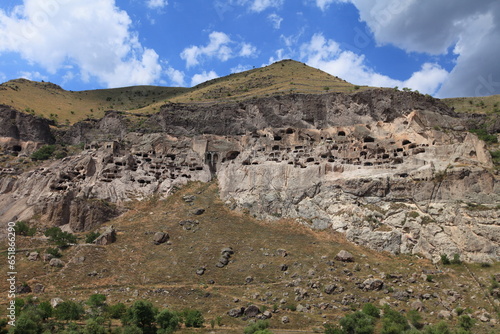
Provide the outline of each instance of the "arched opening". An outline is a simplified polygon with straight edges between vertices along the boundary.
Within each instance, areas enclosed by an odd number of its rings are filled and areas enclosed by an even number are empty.
[[[339,131],[338,134],[338,136],[346,136],[346,133],[343,131]]]

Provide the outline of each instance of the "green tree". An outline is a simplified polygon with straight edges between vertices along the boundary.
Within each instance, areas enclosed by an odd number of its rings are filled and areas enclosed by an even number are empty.
[[[372,317],[376,318],[380,318],[380,310],[372,304],[371,303],[367,303],[363,305],[362,312]]]
[[[107,311],[110,318],[115,319],[120,319],[125,315],[127,311],[127,307],[123,303],[119,303],[117,304],[116,304],[108,306]]]
[[[123,329],[122,334],[142,334],[144,333],[141,328],[138,327],[134,325],[130,326],[125,326]]]
[[[46,160],[50,158],[55,151],[56,149],[55,145],[47,145],[43,146],[38,150],[34,152],[31,156],[32,159],[35,160]]]
[[[54,315],[57,319],[66,321],[73,320],[78,320],[82,317],[84,313],[84,309],[82,305],[76,302],[72,301],[65,301],[58,305],[54,310]]]
[[[186,327],[189,327],[200,328],[204,325],[204,320],[203,316],[201,312],[197,310],[187,309],[182,312],[182,315],[183,321]]]
[[[122,319],[125,325],[130,325],[135,326],[139,328],[145,333],[154,333],[156,330],[154,323],[157,312],[156,308],[154,308],[151,302],[142,300],[140,300],[135,302],[127,311]]]
[[[407,318],[412,326],[419,330],[423,328],[422,317],[418,311],[416,310],[410,310],[407,314]]]
[[[0,334],[6,334],[8,333],[7,328],[8,320],[6,319],[0,319]]]
[[[39,304],[37,308],[38,308],[38,312],[40,316],[43,320],[45,320],[51,317],[53,313],[53,309],[50,303],[51,302],[45,301]]]
[[[47,229],[45,233],[44,234],[48,237],[50,241],[54,243],[59,247],[64,248],[62,247],[66,247],[70,244],[78,242],[76,236],[72,234],[67,232],[63,232],[59,227],[52,227],[48,229]]]
[[[357,311],[342,318],[339,322],[343,332],[347,334],[372,334],[374,331],[374,327],[375,319],[372,317],[360,311]]]
[[[89,298],[86,303],[89,307],[90,307],[92,316],[95,316],[100,315],[105,311],[106,305],[106,296],[102,294],[94,294],[89,297]]]
[[[406,318],[400,313],[396,311],[391,309],[388,305],[384,305],[384,315],[382,319],[382,327],[381,334],[398,334],[402,333],[410,328],[409,324]]]
[[[38,313],[33,310],[28,310],[21,313],[20,315],[16,320],[16,326],[11,328],[10,333],[15,334],[40,334],[42,329],[41,324],[42,320]]]
[[[470,316],[466,315],[461,315],[458,319],[458,326],[462,329],[466,331],[470,331],[474,325],[475,321]]]
[[[18,235],[29,236],[34,236],[36,232],[36,227],[34,227],[30,228],[28,224],[24,221],[17,221],[15,225],[15,230]]]
[[[434,325],[425,327],[423,333],[428,334],[452,334],[452,332],[448,327],[448,325],[444,322],[442,321]]]
[[[179,328],[179,324],[180,320],[177,314],[168,310],[169,309],[163,309],[156,317],[156,322],[160,328],[157,332],[159,334],[168,334],[172,333]]]
[[[107,333],[106,329],[103,325],[104,321],[102,318],[92,318],[88,320],[87,319],[85,327],[83,331],[84,334],[105,334]]]
[[[92,231],[94,232],[89,232],[86,236],[85,242],[91,244],[89,243],[93,243],[100,235],[100,233],[96,231]]]

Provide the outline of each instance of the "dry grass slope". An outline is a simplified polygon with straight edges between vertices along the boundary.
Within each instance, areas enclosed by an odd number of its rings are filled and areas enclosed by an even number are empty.
[[[18,275],[20,283],[25,282],[32,286],[38,282],[47,288],[38,298],[45,299],[57,297],[85,300],[93,293],[104,293],[110,303],[125,302],[129,304],[138,299],[148,299],[158,306],[180,310],[187,307],[201,309],[208,323],[220,315],[224,325],[217,333],[238,333],[246,325],[246,321],[229,317],[226,313],[229,309],[254,304],[271,311],[275,304],[281,309],[271,319],[272,330],[301,330],[311,333],[326,321],[335,322],[342,316],[369,300],[377,306],[386,301],[399,310],[409,310],[409,302],[398,300],[393,292],[412,290],[412,295],[436,293],[436,297],[423,301],[426,311],[423,316],[426,321],[437,322],[436,313],[445,307],[441,303],[449,298],[443,289],[453,289],[462,295],[462,299],[449,307],[469,307],[474,311],[481,307],[493,313],[492,306],[485,297],[491,275],[500,269],[498,263],[484,269],[478,265],[470,265],[479,284],[472,279],[465,266],[447,267],[430,282],[421,277],[423,269],[436,271],[436,266],[426,260],[413,256],[397,256],[377,252],[349,243],[339,233],[313,231],[291,220],[268,222],[255,220],[244,213],[229,210],[219,198],[216,183],[190,183],[165,200],[155,198],[129,204],[129,212],[108,223],[118,230],[117,242],[107,246],[85,245],[74,246],[65,251],[62,259],[67,265],[63,268],[52,268],[47,263],[27,261],[23,251],[18,254]],[[384,279],[385,291],[361,291],[356,284],[372,276],[379,279],[384,273],[394,275]],[[48,246],[44,240],[19,237],[18,249],[37,249],[42,252]],[[232,247],[235,253],[225,268],[215,267],[223,247]],[[343,263],[333,259],[342,248],[350,252],[355,256],[355,263]],[[153,245],[153,232],[166,231],[170,236],[170,244]],[[329,295],[322,291],[327,284],[335,284],[346,290]],[[303,312],[287,310],[284,306],[311,305],[311,310]],[[190,230],[185,229],[178,223],[187,219],[199,221]],[[308,293],[304,300],[296,301],[296,288],[305,289]],[[344,306],[341,301],[352,294],[357,302]],[[487,333],[489,328],[480,325],[474,333]],[[187,195],[195,195],[194,202],[188,203],[182,198]],[[194,216],[193,210],[204,207],[206,213]],[[206,267],[205,275],[200,276],[195,273],[199,267]],[[280,318],[286,315],[291,319],[290,324],[282,324]],[[322,310],[316,306],[329,302],[330,308]],[[286,273],[280,270],[281,264],[289,265]],[[279,249],[286,249],[287,257],[280,256]],[[416,278],[414,283],[406,282],[414,273]],[[0,289],[6,291],[6,282],[1,282]],[[0,268],[5,272],[5,264],[1,263]],[[250,275],[253,282],[245,282]],[[3,306],[0,316],[6,312]]]

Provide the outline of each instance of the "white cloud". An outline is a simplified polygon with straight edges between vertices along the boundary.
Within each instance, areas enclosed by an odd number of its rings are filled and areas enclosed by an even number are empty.
[[[165,7],[168,5],[168,1],[166,0],[147,0],[146,4],[148,8],[153,9],[160,9]]]
[[[7,81],[7,76],[2,72],[0,72],[0,83],[2,83],[6,81]]]
[[[253,67],[249,65],[245,65],[239,64],[238,66],[231,68],[231,73],[238,73],[242,72],[247,71],[253,68]]]
[[[213,71],[208,72],[204,71],[203,72],[199,74],[195,74],[192,78],[191,82],[191,86],[195,86],[206,81],[217,78],[219,77],[216,72],[212,70]]]
[[[49,72],[53,74],[68,65],[74,65],[79,71],[80,78],[85,81],[95,78],[107,87],[153,83],[158,80],[161,73],[158,56],[154,50],[143,47],[138,39],[137,33],[130,30],[132,22],[127,13],[116,7],[114,0],[55,0],[51,1],[39,0],[24,0],[22,5],[16,6],[10,13],[0,10],[0,52],[15,52],[28,61],[39,65]]]
[[[166,71],[166,73],[172,83],[176,86],[181,87],[185,86],[185,76],[184,72],[177,70],[171,67],[169,67]]]
[[[205,58],[215,58],[223,62],[235,57],[235,55],[242,57],[247,57],[255,55],[257,53],[257,49],[249,43],[239,43],[233,42],[229,36],[222,32],[213,31],[209,36],[209,43],[205,46],[191,46],[183,50],[181,54],[181,59],[185,60],[187,68],[200,64],[201,60]],[[237,53],[233,50],[233,45],[241,50]]]
[[[427,94],[434,94],[447,77],[449,73],[436,64],[427,63],[423,65],[420,71],[416,72],[407,80],[403,81],[394,79],[376,72],[366,64],[364,56],[356,54],[350,51],[342,50],[339,44],[332,40],[326,40],[322,34],[315,34],[308,43],[304,43],[301,47],[301,59],[305,61],[308,65],[318,68],[326,72],[358,85],[363,85],[387,87],[407,87],[418,90],[422,93]]]
[[[281,25],[281,23],[283,20],[283,18],[278,15],[274,13],[267,16],[268,20],[271,21],[272,25],[273,25],[274,29],[280,29]]]
[[[373,33],[374,38],[379,45],[392,44],[409,52],[422,52],[436,55],[447,54],[451,47],[456,57],[456,64],[437,95],[442,97],[453,96],[466,96],[500,94],[500,68],[498,64],[498,56],[500,49],[500,2],[496,0],[471,1],[467,0],[443,1],[389,0],[369,1],[359,0],[350,0],[358,9],[360,13],[360,19],[365,22]]]
[[[257,12],[261,12],[271,7],[279,7],[283,5],[284,4],[284,0],[253,0],[251,5],[250,8],[251,10]]]
[[[257,48],[254,46],[248,43],[244,43],[241,45],[241,49],[239,53],[239,56],[243,57],[247,57],[254,56],[257,54]]]
[[[44,75],[37,71],[32,72],[22,71],[20,72],[19,73],[19,77],[30,80],[35,81],[40,81],[42,80],[47,81],[48,79],[48,77]]]

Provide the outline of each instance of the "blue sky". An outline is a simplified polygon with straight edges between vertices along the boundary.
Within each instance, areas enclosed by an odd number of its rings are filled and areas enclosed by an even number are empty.
[[[0,6],[0,82],[21,77],[54,82],[71,91],[145,84],[172,86],[191,86],[216,77],[267,65],[282,59],[295,59],[359,85],[408,87],[440,97],[500,94],[500,67],[497,62],[500,49],[500,1],[494,0],[214,0],[3,0]]]

